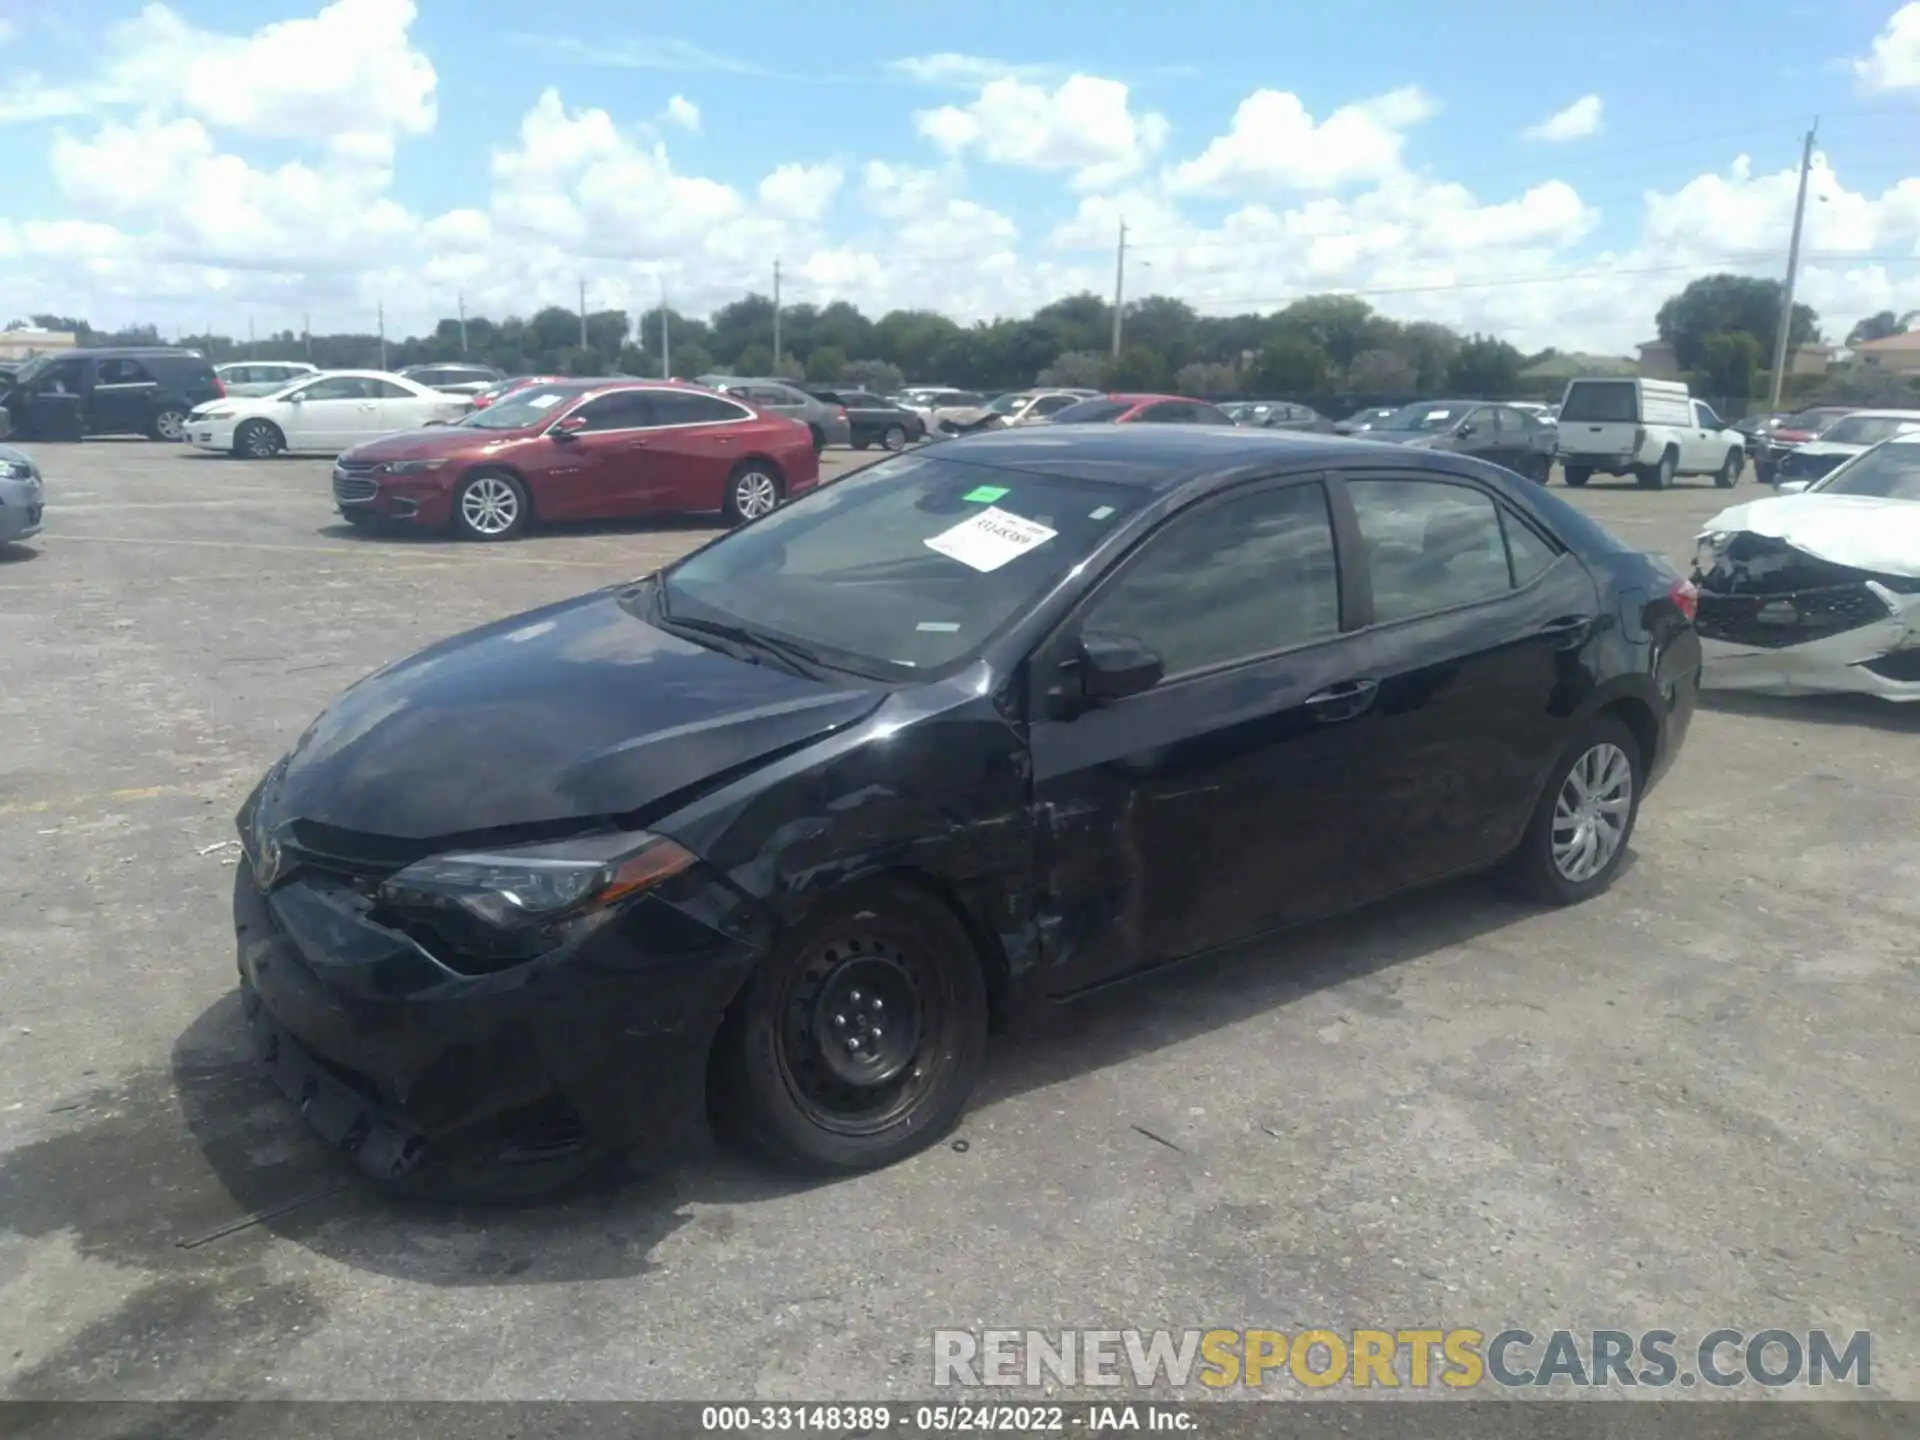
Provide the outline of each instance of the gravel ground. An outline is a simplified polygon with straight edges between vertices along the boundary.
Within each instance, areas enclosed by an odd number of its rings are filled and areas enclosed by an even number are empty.
[[[232,977],[230,816],[253,781],[346,682],[429,641],[490,618],[647,570],[710,533],[695,522],[599,526],[496,548],[357,535],[335,521],[323,461],[237,462],[146,443],[38,447],[51,483],[45,535],[0,557],[0,1377],[14,1397],[769,1398],[927,1395],[933,1329],[983,1326],[1620,1328],[1871,1329],[1876,1392],[1920,1399],[1916,1352],[1916,921],[1920,919],[1920,715],[1865,703],[1718,701],[1701,713],[1679,766],[1643,813],[1631,865],[1608,896],[1573,912],[1539,913],[1460,884],[1071,1011],[1037,1035],[999,1046],[986,1090],[955,1139],[880,1175],[798,1186],[728,1158],[520,1212],[395,1209],[356,1185],[247,1066]],[[1577,501],[1631,539],[1683,559],[1696,526],[1727,497],[1698,483],[1659,495],[1597,482]]]

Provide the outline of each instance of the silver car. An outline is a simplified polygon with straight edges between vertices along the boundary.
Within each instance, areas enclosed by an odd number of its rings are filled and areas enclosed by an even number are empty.
[[[851,426],[844,407],[827,403],[803,392],[784,380],[775,378],[706,375],[698,378],[697,384],[732,395],[762,410],[783,415],[806,424],[811,432],[816,455],[828,445],[848,446],[851,442]]]
[[[41,530],[44,499],[43,483],[35,462],[22,451],[0,444],[0,547],[32,537]]]
[[[319,373],[315,366],[302,362],[278,361],[229,362],[216,367],[214,372],[229,397],[254,397],[274,394],[300,379]]]

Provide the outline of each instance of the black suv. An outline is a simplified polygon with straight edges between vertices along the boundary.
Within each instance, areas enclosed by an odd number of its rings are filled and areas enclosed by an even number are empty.
[[[73,349],[35,357],[10,376],[0,376],[0,407],[8,411],[11,432],[15,437],[58,439],[72,424],[72,405],[55,397],[78,397],[79,432],[88,435],[140,434],[156,440],[181,441],[187,416],[198,405],[224,397],[225,393],[208,360],[197,351],[171,347]]]

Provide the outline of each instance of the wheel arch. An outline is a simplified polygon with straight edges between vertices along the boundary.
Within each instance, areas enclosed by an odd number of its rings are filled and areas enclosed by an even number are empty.
[[[788,487],[789,479],[784,466],[770,454],[763,451],[755,451],[740,458],[731,468],[728,473],[729,483],[750,465],[758,465],[770,471],[784,493]]]
[[[503,476],[516,482],[526,499],[528,520],[532,521],[538,517],[539,510],[537,498],[527,476],[520,468],[509,463],[489,459],[472,462],[455,473],[449,497],[456,500],[459,490],[470,480],[488,474]]]

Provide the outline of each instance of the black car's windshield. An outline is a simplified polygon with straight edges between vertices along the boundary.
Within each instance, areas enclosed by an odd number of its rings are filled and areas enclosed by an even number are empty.
[[[1397,410],[1373,426],[1376,430],[1405,432],[1429,432],[1449,430],[1465,415],[1467,407],[1417,403]]]
[[[1050,417],[1050,424],[1106,423],[1112,421],[1133,408],[1133,402],[1104,399],[1090,399],[1065,407]]]
[[[906,678],[936,673],[970,659],[986,641],[1028,608],[1139,505],[1148,493],[1136,487],[984,467],[917,452],[887,460],[808,495],[683,560],[664,575],[666,624],[680,617],[737,624],[803,645],[848,668],[881,678]]]
[[[1920,429],[1920,418],[1881,417],[1858,415],[1851,415],[1836,421],[1819,435],[1820,442],[1870,446],[1896,435]]]
[[[1894,499],[1920,502],[1920,442],[1902,440],[1881,444],[1846,463],[1810,489],[1823,494]]]
[[[17,383],[26,383],[31,381],[47,368],[51,360],[50,356],[42,355],[31,359],[13,373],[12,379]]]
[[[484,409],[474,411],[455,423],[468,428],[505,430],[537,426],[551,419],[557,408],[574,400],[592,386],[538,385],[514,392]]]
[[[986,407],[990,412],[1003,415],[1013,413],[1029,402],[1032,398],[1031,394],[1025,392],[1005,394],[995,399]]]

